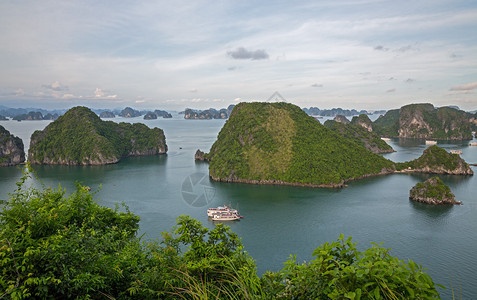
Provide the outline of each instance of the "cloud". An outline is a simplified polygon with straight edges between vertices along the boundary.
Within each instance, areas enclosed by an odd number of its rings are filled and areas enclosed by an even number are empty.
[[[450,91],[469,91],[477,88],[477,82],[472,82],[474,83],[471,83],[460,85],[455,86],[450,88]]]
[[[117,98],[117,95],[110,95],[106,94],[109,92],[103,90],[99,88],[96,88],[94,92],[96,98],[106,98],[113,99]]]
[[[68,89],[68,87],[64,85],[63,85],[58,81],[56,81],[51,84],[47,85],[42,85],[42,87],[53,91],[67,91]]]
[[[407,83],[411,83],[415,82],[415,79],[409,78],[408,79],[404,81]]]
[[[194,88],[190,89],[189,88],[188,92],[193,93],[197,93],[198,91],[198,89]]]
[[[268,59],[269,57],[268,52],[267,54],[265,50],[261,49],[253,51],[248,50],[243,47],[240,47],[235,50],[231,51],[229,51],[226,53],[234,59],[248,59],[255,60]]]
[[[385,92],[388,93],[392,93],[396,91],[396,89],[394,88],[390,89],[389,89]]]
[[[237,67],[236,66],[232,66],[226,69],[229,71],[233,71],[237,69]]]
[[[312,83],[311,87],[323,87],[323,85],[321,84],[315,84],[317,83],[313,84]]]
[[[17,96],[23,96],[25,93],[23,89],[19,88],[20,89],[15,90],[14,94]]]
[[[379,45],[377,46],[376,47],[375,45],[374,50],[381,51],[387,51],[390,49],[388,48],[383,47],[385,46]]]

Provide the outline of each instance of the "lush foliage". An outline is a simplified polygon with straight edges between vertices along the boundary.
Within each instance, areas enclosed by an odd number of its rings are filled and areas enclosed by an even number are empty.
[[[396,110],[391,110],[387,111],[385,115],[378,118],[373,124],[373,128],[376,133],[381,136],[388,137],[399,137],[399,113],[400,113],[399,109],[394,109]]]
[[[356,243],[352,243],[351,238],[345,239],[342,234],[337,241],[323,244],[313,252],[314,259],[308,263],[298,264],[294,255],[285,263],[285,268],[279,273],[266,273],[262,279],[264,283],[264,290],[270,294],[274,294],[276,299],[423,299],[440,299],[430,276],[426,274],[421,266],[410,260],[407,263],[394,257],[389,254],[390,249],[386,249],[377,244],[362,253],[356,249]],[[285,284],[277,284],[281,281]]]
[[[468,164],[457,154],[452,154],[448,152],[444,149],[436,145],[432,145],[425,150],[421,156],[417,159],[402,163],[395,163],[398,170],[409,168],[416,170],[423,169],[437,169],[454,170],[459,167],[463,167],[469,169]]]
[[[132,155],[164,153],[167,149],[163,131],[158,128],[151,129],[140,123],[133,124],[127,123],[115,123],[111,121],[103,121],[94,113],[86,107],[76,107],[71,109],[64,115],[48,125],[43,131],[36,131],[32,134],[28,160],[32,163],[54,163],[76,165],[112,163],[117,162],[120,158]]]
[[[324,124],[324,126],[339,134],[348,139],[354,140],[356,142],[362,145],[367,149],[372,152],[377,153],[389,152],[393,151],[392,147],[384,141],[375,133],[371,132],[359,125],[351,123],[350,124],[346,124],[332,120],[327,120]]]
[[[418,196],[424,198],[432,198],[438,200],[436,201],[440,201],[443,199],[453,199],[456,197],[451,192],[449,186],[445,185],[443,181],[438,177],[432,177],[424,182],[420,182],[415,185],[411,190],[411,196]]]
[[[136,236],[139,218],[125,208],[121,211],[99,206],[85,187],[78,185],[76,191],[68,197],[63,189],[44,188],[40,190],[26,187],[30,174],[26,172],[0,213],[0,289],[3,297],[10,299],[48,298],[55,299],[275,299],[417,299],[438,298],[435,284],[422,268],[411,261],[406,263],[390,256],[388,250],[376,245],[363,252],[357,251],[350,238],[346,240],[341,236],[339,240],[330,244],[326,243],[314,251],[311,263],[297,264],[294,257],[287,261],[283,270],[275,273],[268,272],[261,278],[257,276],[256,265],[243,249],[240,239],[224,224],[216,224],[213,229],[204,228],[201,223],[186,216],[179,217],[173,231],[163,233],[162,241],[143,242]]]
[[[387,112],[385,116],[378,118],[374,123],[375,131],[382,136],[392,136],[396,137],[438,139],[449,140],[459,140],[472,139],[471,129],[471,125],[467,117],[465,112],[449,107],[434,108],[432,104],[425,103],[423,104],[412,104],[401,107],[400,110],[392,110]]]
[[[230,117],[221,130],[207,157],[211,160],[209,171],[212,177],[219,180],[234,180],[283,182],[301,184],[340,184],[347,180],[371,174],[381,173],[383,169],[393,169],[393,163],[376,154],[369,152],[365,147],[330,130],[305,113],[297,106],[287,103],[241,103],[234,108]]]

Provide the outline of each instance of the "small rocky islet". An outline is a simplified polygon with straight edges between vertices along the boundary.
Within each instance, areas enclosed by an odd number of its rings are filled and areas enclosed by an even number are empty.
[[[439,205],[446,204],[448,205],[463,204],[459,201],[455,200],[455,195],[451,191],[449,187],[443,183],[443,182],[439,177],[435,176],[428,179],[426,181],[417,183],[410,191],[410,195],[409,197],[411,200],[432,205]]]

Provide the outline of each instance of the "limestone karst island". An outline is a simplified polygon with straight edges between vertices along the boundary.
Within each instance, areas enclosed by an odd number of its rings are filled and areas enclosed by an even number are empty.
[[[48,125],[44,130],[36,131],[32,134],[28,156],[28,161],[32,164],[92,165],[99,165],[117,163],[124,157],[163,154],[167,152],[167,147],[163,130],[156,128],[151,129],[142,123],[117,123],[110,121],[103,121],[96,114],[86,107],[75,107]]]
[[[236,106],[218,135],[217,141],[212,146],[209,153],[196,152],[196,158],[209,161],[209,175],[215,181],[269,184],[298,185],[320,187],[342,187],[349,181],[372,176],[403,172],[413,172],[472,175],[473,173],[468,164],[455,154],[451,154],[437,146],[433,146],[426,150],[419,159],[404,163],[395,163],[373,152],[384,152],[390,149],[380,150],[379,143],[370,143],[377,138],[373,135],[365,135],[363,131],[370,132],[363,124],[371,123],[362,117],[353,123],[340,125],[335,122],[324,126],[297,106],[285,102],[280,103],[241,103]],[[428,105],[423,105],[424,111],[420,109],[421,105],[409,105],[415,114],[408,114],[409,108],[404,106],[396,124],[406,123],[411,118],[410,124],[418,124],[414,120],[419,119],[422,114],[426,115],[426,122],[436,123],[432,117],[445,118],[449,115],[452,130],[448,132],[452,138],[467,138],[468,124],[464,129],[454,128],[452,124],[461,120],[453,118],[461,113],[452,108],[436,111]],[[430,126],[427,131],[437,136],[441,136],[441,130]],[[419,128],[419,124],[413,127],[416,131],[425,132]]]

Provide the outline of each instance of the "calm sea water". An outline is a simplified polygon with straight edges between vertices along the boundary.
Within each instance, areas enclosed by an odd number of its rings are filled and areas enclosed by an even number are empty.
[[[340,233],[351,236],[361,250],[369,248],[372,242],[381,243],[383,247],[391,248],[391,254],[405,260],[411,259],[425,267],[435,281],[450,288],[440,291],[443,299],[451,298],[450,285],[464,299],[474,298],[477,293],[477,260],[475,250],[477,246],[477,176],[440,176],[464,205],[451,207],[434,207],[409,201],[409,190],[418,182],[427,179],[431,175],[417,174],[399,174],[370,178],[350,183],[349,187],[341,189],[315,189],[311,188],[218,183],[208,181],[208,164],[194,162],[194,154],[197,149],[208,151],[224,123],[224,120],[183,120],[176,114],[173,119],[144,120],[140,118],[128,119],[116,118],[115,121],[142,122],[151,127],[158,127],[164,129],[169,150],[167,155],[152,157],[129,158],[115,165],[90,167],[34,166],[38,178],[33,183],[56,187],[60,184],[70,192],[74,192],[74,183],[78,181],[99,191],[96,195],[100,204],[111,207],[122,201],[135,213],[141,217],[141,233],[148,239],[160,238],[161,232],[170,231],[178,215],[190,215],[209,227],[215,226],[206,216],[206,207],[228,204],[238,208],[245,218],[238,222],[229,223],[232,230],[242,238],[246,250],[256,261],[260,273],[280,270],[290,254],[296,254],[298,261],[311,260],[313,250],[324,242],[336,240]],[[395,139],[389,142],[396,152],[384,155],[395,162],[418,158],[426,147],[424,141]],[[6,121],[0,123],[12,133],[22,138],[28,149],[30,134],[37,129],[43,129],[50,121]],[[21,171],[16,167],[0,167],[0,199],[5,199],[15,188],[15,182],[21,177]],[[439,146],[448,149],[463,149],[462,157],[468,162],[477,163],[477,147],[468,146],[469,142],[439,142]]]

